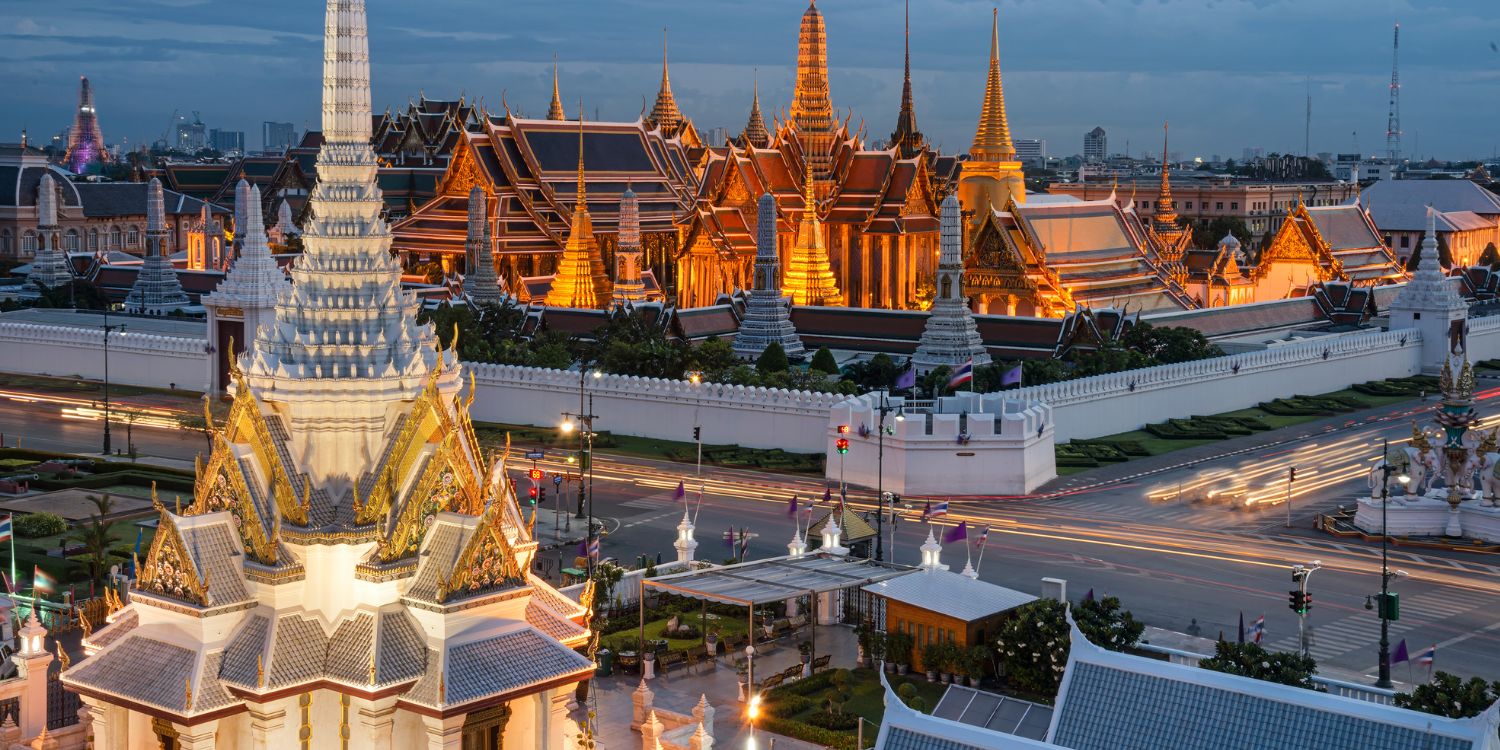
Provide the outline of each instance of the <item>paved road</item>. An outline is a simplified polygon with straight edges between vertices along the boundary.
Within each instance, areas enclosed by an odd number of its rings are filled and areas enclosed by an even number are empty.
[[[1234,637],[1241,612],[1247,623],[1265,614],[1268,645],[1289,650],[1297,643],[1297,619],[1286,607],[1290,565],[1318,560],[1326,567],[1312,579],[1315,606],[1309,617],[1313,655],[1325,664],[1373,675],[1379,621],[1364,608],[1365,596],[1378,588],[1379,547],[1329,538],[1310,530],[1312,515],[1366,492],[1365,475],[1383,437],[1395,441],[1410,436],[1409,420],[1429,405],[1408,404],[1222,443],[1064,478],[1048,488],[1049,495],[1024,498],[958,498],[943,525],[991,526],[992,532],[979,569],[982,579],[1033,592],[1043,576],[1065,578],[1075,599],[1086,590],[1117,595],[1143,620],[1161,627],[1183,631],[1195,620],[1202,635]],[[1500,669],[1500,558],[1441,551],[1393,550],[1392,565],[1409,573],[1394,586],[1402,595],[1402,619],[1392,625],[1393,642],[1405,638],[1411,651],[1438,644],[1437,668],[1494,678]],[[692,501],[698,488],[692,465],[601,455],[595,463],[595,511],[611,532],[604,553],[629,562],[639,554],[673,556],[671,545],[683,507],[672,498],[678,481],[685,481]],[[752,529],[751,556],[782,554],[794,528],[785,512],[788,497],[821,498],[825,483],[818,477],[705,467],[697,533],[700,559],[722,559],[730,554],[720,537],[729,527]],[[56,405],[12,403],[0,407],[0,430],[10,445],[19,434],[27,445],[57,450],[98,451],[99,423],[59,419]],[[1297,465],[1291,529],[1284,528],[1285,505],[1244,511],[1190,502],[1195,490],[1239,482],[1267,496],[1285,495],[1285,468]],[[183,431],[138,428],[135,441],[143,454],[188,461],[205,446],[200,434]],[[915,518],[918,500],[894,533],[894,560],[914,564],[928,529]],[[873,510],[873,493],[853,489],[849,502],[858,510]],[[952,543],[944,556],[956,569],[963,565],[964,546]],[[567,467],[559,460],[542,461],[549,473]],[[1481,413],[1492,422],[1495,408],[1481,401]],[[1408,677],[1403,664],[1394,671],[1398,681]],[[525,487],[523,467],[516,467],[515,478]]]

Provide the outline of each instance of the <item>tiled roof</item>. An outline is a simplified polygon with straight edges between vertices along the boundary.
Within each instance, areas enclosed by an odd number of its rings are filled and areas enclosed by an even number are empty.
[[[257,658],[264,653],[267,636],[271,622],[268,616],[257,614],[245,618],[237,632],[224,650],[219,673],[220,679],[230,683],[246,687],[257,687],[257,670],[260,665]]]
[[[844,506],[840,519],[841,543],[856,542],[876,537],[876,530],[861,516]],[[820,537],[832,516],[832,511],[823,516],[809,527],[809,536],[815,539]]]
[[[383,685],[418,678],[426,671],[428,655],[425,640],[413,619],[404,609],[384,611],[380,613],[378,627],[377,684]]]
[[[147,183],[92,183],[85,182],[74,185],[81,199],[85,218],[142,217],[146,215],[146,199]],[[199,215],[205,201],[171,190],[163,190],[167,215]],[[211,210],[214,214],[227,215],[232,212],[217,206],[212,206]]]
[[[473,532],[473,525],[462,525],[440,518],[429,530],[424,541],[422,561],[407,596],[427,602],[436,602],[440,584],[450,576],[467,541]]]
[[[130,632],[137,626],[139,619],[137,612],[133,609],[127,609],[112,623],[100,630],[96,631],[87,641],[97,649],[102,649],[114,642],[124,635]]]
[[[526,611],[527,622],[541,632],[560,641],[568,641],[586,635],[589,631],[584,627],[562,617],[533,597],[528,603]]]
[[[585,657],[528,628],[503,635],[450,647],[445,662],[446,705],[457,705],[539,684],[559,677],[580,676],[593,668],[593,664]]]
[[[324,672],[327,677],[361,685],[367,683],[371,652],[374,647],[374,628],[375,618],[369,613],[363,612],[341,621],[328,643]]]
[[[178,521],[185,546],[200,574],[206,575],[208,583],[208,606],[218,606],[242,602],[249,599],[241,566],[244,559],[235,540],[236,533],[227,521],[204,523],[193,523],[198,519],[189,518]]]
[[[193,676],[196,654],[193,650],[138,635],[130,635],[116,646],[86,660],[63,674],[63,681],[127,698],[134,701],[180,713],[186,709],[186,681]]]
[[[265,662],[266,684],[270,687],[280,687],[314,680],[322,674],[328,639],[322,628],[315,620],[302,618],[296,615],[286,615],[277,619],[270,658]]]
[[[1381,180],[1364,189],[1359,200],[1367,207],[1381,231],[1423,231],[1426,227],[1426,210],[1429,205],[1443,213],[1465,211],[1488,216],[1500,215],[1500,198],[1479,185],[1467,180]]]

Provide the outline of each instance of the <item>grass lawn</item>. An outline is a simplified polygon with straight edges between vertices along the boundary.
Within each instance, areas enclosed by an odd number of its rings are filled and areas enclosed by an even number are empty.
[[[30,579],[33,565],[38,566],[64,584],[75,581],[87,582],[88,560],[86,555],[77,555],[70,558],[52,557],[47,555],[47,551],[59,549],[60,542],[66,539],[67,533],[44,537],[15,540],[17,571],[23,581]],[[117,539],[112,548],[127,551],[124,555],[115,554],[111,556],[110,564],[128,565],[129,550],[133,550],[139,529],[141,533],[141,556],[144,557],[150,546],[154,533],[154,529],[136,526],[139,517],[116,521],[110,524],[110,531]],[[66,544],[71,546],[77,543],[70,540]]]
[[[721,642],[732,641],[745,634],[748,624],[744,618],[708,613],[707,625],[710,630],[717,630]],[[602,637],[602,641],[607,645],[618,643],[621,649],[633,650],[638,646],[639,630],[636,625],[621,631]],[[645,626],[645,638],[650,639],[662,639],[669,617],[648,621]],[[703,641],[702,636],[688,639],[667,638],[670,650],[682,650],[702,647]],[[703,632],[700,613],[678,613],[682,624],[693,626]]]
[[[826,730],[811,724],[808,720],[827,713],[826,698],[833,688],[831,682],[806,694],[798,690],[798,682],[771,691],[767,698],[767,713],[775,719],[767,720],[765,726],[769,731],[780,732],[805,740],[837,747],[854,748],[858,730]],[[884,692],[875,669],[861,668],[852,670],[835,670],[847,673],[849,697],[842,707],[844,713],[863,717],[867,722],[864,747],[872,747],[884,712]],[[899,690],[904,683],[910,682],[926,705],[928,713],[935,707],[946,689],[944,684],[927,682],[924,675],[886,675],[893,690]],[[793,696],[799,696],[808,702],[807,706],[788,715],[778,715],[776,708],[778,701],[797,701]],[[821,680],[821,674],[811,679]]]
[[[732,467],[755,467],[781,471],[823,473],[823,455],[790,453],[778,450],[747,449],[734,446],[704,444],[703,461],[705,465]],[[690,463],[697,460],[697,443],[622,435],[601,432],[596,435],[594,446],[597,453],[626,455]],[[495,423],[475,422],[475,429],[482,442],[492,445],[503,445],[506,432],[516,442],[540,444],[546,447],[569,451],[577,451],[577,436],[564,437],[557,429]]]

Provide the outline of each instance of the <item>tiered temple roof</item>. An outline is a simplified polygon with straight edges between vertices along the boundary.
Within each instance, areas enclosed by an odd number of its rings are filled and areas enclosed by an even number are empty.
[[[774,342],[779,344],[789,358],[800,359],[806,354],[805,348],[790,320],[787,298],[783,296],[780,283],[774,198],[767,194],[759,199],[758,253],[756,261],[754,286],[746,302],[743,317],[733,343],[735,354],[746,359],[753,359],[759,356]]]
[[[166,240],[165,211],[162,184],[154,177],[148,185],[147,210],[146,250],[141,267],[125,303],[126,311],[137,313],[162,315],[188,306],[190,303],[166,254]]]

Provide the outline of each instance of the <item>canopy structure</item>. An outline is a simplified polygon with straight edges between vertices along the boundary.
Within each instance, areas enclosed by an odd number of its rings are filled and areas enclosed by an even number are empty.
[[[863,586],[914,572],[917,568],[813,551],[800,556],[785,556],[693,571],[644,580],[642,585],[667,593],[734,605],[751,606],[812,594],[819,594]]]

